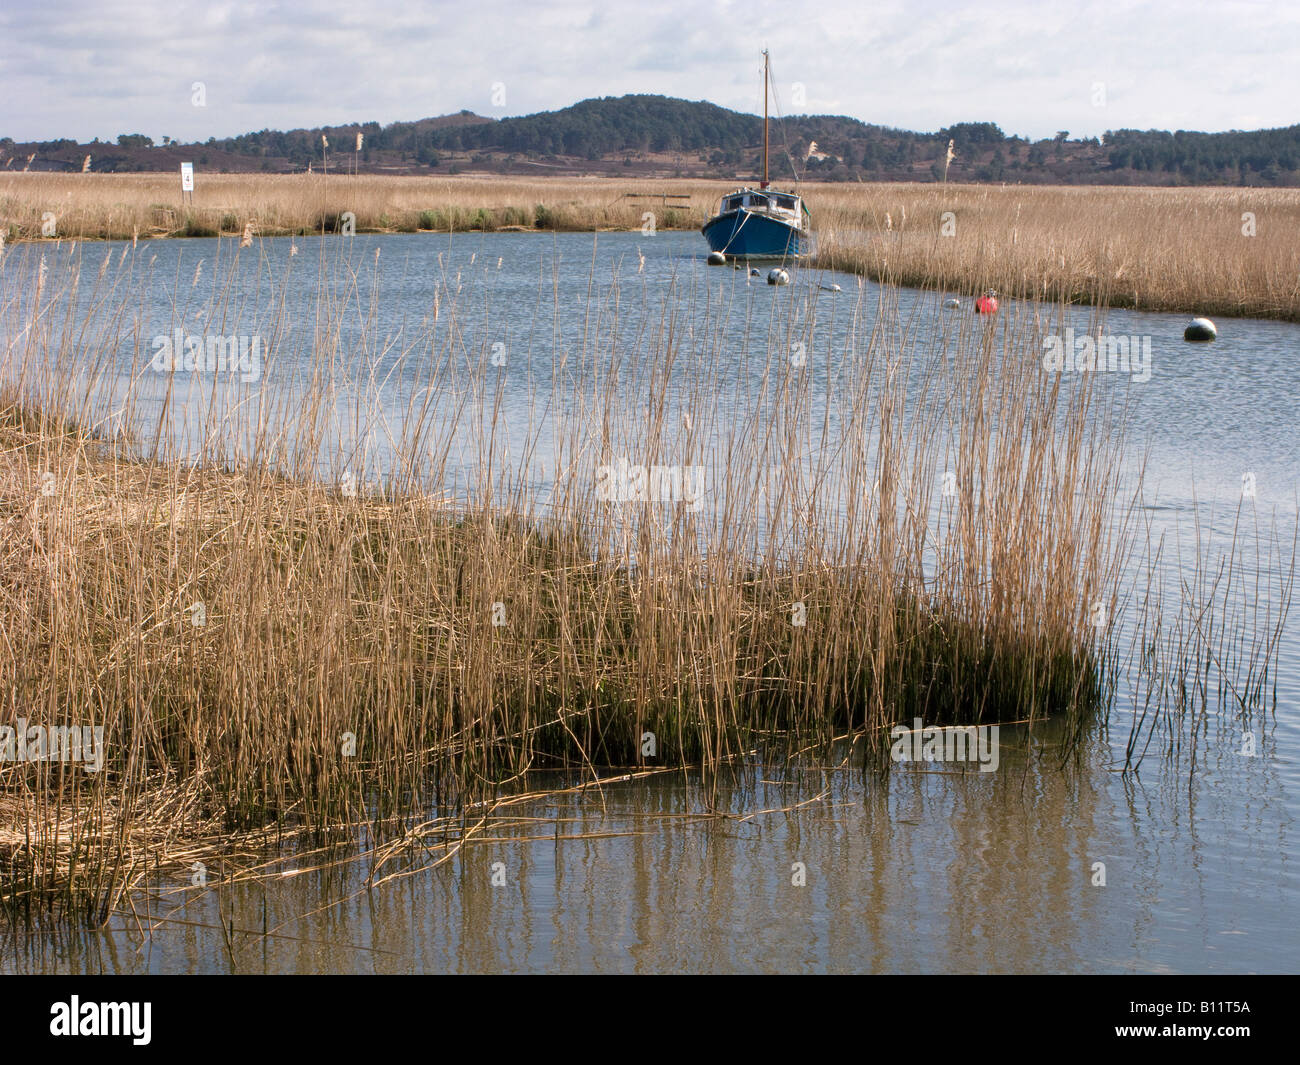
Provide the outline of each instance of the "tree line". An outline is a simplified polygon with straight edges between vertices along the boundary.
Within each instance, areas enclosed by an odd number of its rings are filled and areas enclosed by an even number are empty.
[[[11,166],[33,152],[66,168],[81,167],[83,153],[94,156],[96,170],[168,169],[178,151],[207,165],[205,153],[211,153],[215,166],[243,162],[243,169],[300,170],[332,160],[351,161],[357,133],[364,135],[358,164],[395,163],[436,169],[468,155],[476,167],[508,170],[516,160],[619,160],[632,167],[652,156],[676,158],[685,173],[727,175],[758,168],[763,119],[710,104],[653,94],[589,99],[560,110],[494,120],[468,112],[384,126],[375,123],[283,131],[268,129],[184,146],[165,136],[161,146],[144,133],[122,133],[115,144],[64,140],[22,144],[0,137],[0,166]],[[929,134],[897,129],[842,116],[796,115],[771,120],[771,170],[780,179],[804,176],[821,180],[878,180],[882,179],[1284,185],[1300,185],[1300,125],[1277,129],[1218,133],[1118,130],[1097,138],[1070,139],[1068,130],[1038,141],[1006,134],[992,122],[961,122]],[[950,141],[955,154],[951,165],[945,163]]]

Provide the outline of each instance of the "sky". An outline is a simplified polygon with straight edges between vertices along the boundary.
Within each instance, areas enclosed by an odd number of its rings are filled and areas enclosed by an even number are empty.
[[[114,138],[125,131],[192,142],[257,130],[411,120],[468,109],[493,118],[556,109],[593,96],[657,93],[761,113],[761,49],[769,47],[780,112],[842,114],[879,124],[929,132],[960,121],[996,121],[1008,135],[1088,137],[1118,128],[1221,130],[1285,126],[1300,123],[1300,1],[1130,2],[1123,0],[946,3],[917,0],[821,0],[783,4],[708,0],[536,0],[532,2],[325,0],[302,4],[171,0],[0,0],[0,135],[25,140]]]

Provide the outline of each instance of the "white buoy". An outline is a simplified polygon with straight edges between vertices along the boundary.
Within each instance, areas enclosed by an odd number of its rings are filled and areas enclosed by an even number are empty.
[[[711,266],[718,266],[726,264],[726,256],[721,252],[714,251],[710,253],[707,258],[707,264]]]
[[[1213,322],[1207,318],[1199,317],[1193,319],[1186,327],[1184,333],[1184,341],[1214,341],[1217,336],[1217,329]]]
[[[767,283],[770,285],[785,285],[789,283],[790,279],[789,273],[785,270],[780,268],[774,268],[767,274]]]
[[[841,292],[843,288],[838,284],[832,284],[828,286],[821,286],[822,290],[837,293]]]
[[[944,301],[944,307],[950,309],[955,309],[960,307],[960,300],[955,297],[950,297]]]
[[[755,268],[750,268],[748,276],[753,277],[757,277],[761,276],[760,272]]]

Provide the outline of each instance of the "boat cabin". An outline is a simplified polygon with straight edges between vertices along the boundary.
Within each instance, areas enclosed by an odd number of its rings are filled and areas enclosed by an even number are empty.
[[[800,211],[800,198],[793,194],[747,189],[741,189],[723,198],[720,204],[719,214],[723,214],[743,208],[775,215],[786,215],[798,219]]]

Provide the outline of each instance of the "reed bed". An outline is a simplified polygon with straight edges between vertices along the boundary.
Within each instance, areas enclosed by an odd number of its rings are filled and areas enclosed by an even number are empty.
[[[527,412],[506,414],[506,378],[526,366],[492,362],[490,308],[455,276],[436,278],[431,320],[399,324],[379,320],[378,276],[339,243],[321,246],[315,320],[296,332],[274,283],[262,294],[260,332],[279,341],[277,377],[261,386],[218,386],[210,374],[156,374],[147,363],[140,269],[124,250],[92,270],[52,269],[36,247],[2,261],[0,315],[6,329],[0,409],[0,632],[0,721],[103,728],[100,771],[57,760],[0,763],[0,898],[9,919],[54,911],[98,922],[153,868],[190,861],[202,841],[370,832],[391,840],[525,788],[533,770],[558,769],[590,782],[618,767],[702,766],[707,774],[749,756],[790,757],[853,734],[869,769],[888,771],[888,729],[896,724],[978,725],[1056,717],[1077,740],[1107,718],[1117,678],[1116,616],[1135,549],[1134,486],[1121,483],[1124,411],[1088,384],[1068,388],[1041,367],[1042,334],[1062,307],[1032,303],[994,323],[963,317],[937,335],[901,315],[889,296],[869,315],[862,300],[823,311],[815,287],[747,309],[762,339],[742,417],[718,401],[735,369],[724,337],[686,319],[691,300],[721,300],[705,270],[657,292],[634,279],[591,284],[581,345],[539,368]],[[676,490],[654,501],[608,499],[601,477],[619,464],[704,473],[704,496]],[[208,309],[231,306],[239,255],[279,268],[257,243],[205,277]],[[1274,642],[1251,648],[1240,714],[1264,707]],[[616,339],[627,301],[640,300],[644,322],[630,350]],[[539,495],[531,455],[545,443],[554,457],[549,487]],[[830,344],[827,315],[854,316],[842,346]],[[398,417],[379,394],[409,371]],[[382,460],[361,443],[374,430],[389,440]],[[542,286],[535,315],[555,313]]]
[[[902,285],[928,285],[958,289],[993,287],[1003,293],[1055,301],[1210,315],[1258,317],[1300,321],[1300,250],[1292,237],[1300,228],[1300,189],[995,187],[966,185],[870,185],[855,189],[852,196],[831,194],[817,215],[818,264]],[[809,193],[812,204],[822,197]]]
[[[1148,310],[1300,320],[1300,252],[1291,236],[1300,230],[1300,189],[1076,187],[807,183],[803,188],[817,228],[817,264],[893,283],[965,290],[992,287],[1009,294]],[[193,204],[182,204],[175,175],[0,173],[0,231],[8,241],[43,239],[43,225],[52,219],[57,240],[131,239],[253,233],[265,236],[342,232],[349,211],[357,232],[641,229],[651,213],[655,229],[699,228],[732,184],[689,180],[631,181],[603,178],[537,178],[278,175],[201,175]]]
[[[525,229],[568,230],[641,229],[646,211],[654,213],[656,229],[696,228],[725,189],[721,183],[611,179],[443,177],[203,174],[198,178],[193,202],[182,203],[177,175],[82,175],[10,173],[0,175],[0,227],[11,241],[41,239],[44,225],[52,215],[58,237],[80,240],[239,235],[250,225],[261,236],[343,232],[347,211],[356,232],[396,232]],[[663,192],[688,197],[684,201],[664,200]]]

